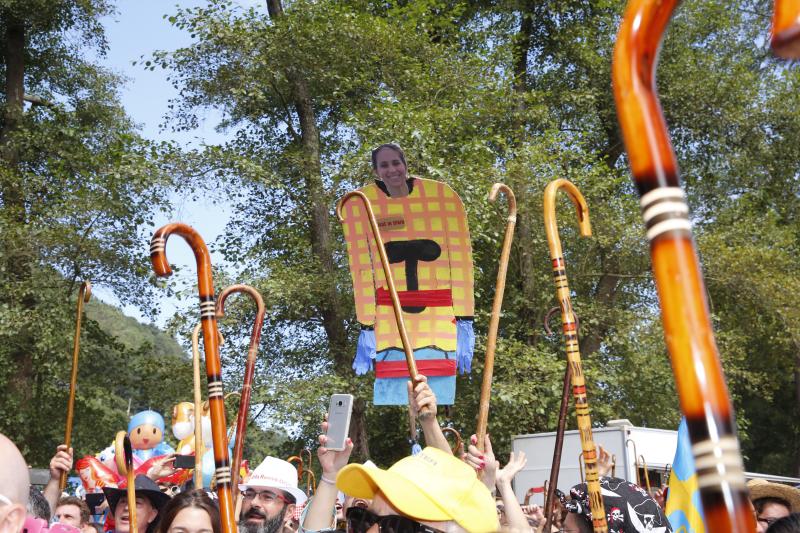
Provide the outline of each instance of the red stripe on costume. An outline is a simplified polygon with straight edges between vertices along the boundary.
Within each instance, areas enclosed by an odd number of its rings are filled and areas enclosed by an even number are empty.
[[[397,291],[401,306],[449,307],[453,305],[452,295],[450,289],[433,289],[429,290],[403,291]],[[389,291],[382,287],[378,287],[376,295],[377,304],[381,305],[392,306],[391,297]]]
[[[435,359],[431,360],[416,360],[416,366],[419,373],[427,377],[442,376],[454,376],[456,373],[456,361],[445,359]],[[376,378],[393,378],[410,377],[406,361],[390,361],[376,362],[375,367]]]

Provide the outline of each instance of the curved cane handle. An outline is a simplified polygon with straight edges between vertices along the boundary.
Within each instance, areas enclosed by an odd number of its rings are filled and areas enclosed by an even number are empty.
[[[218,296],[216,306],[216,318],[224,318],[225,303],[230,295],[236,293],[243,293],[248,295],[256,304],[257,309],[252,331],[246,360],[245,371],[236,426],[236,439],[234,447],[232,466],[232,486],[237,488],[240,466],[242,461],[244,440],[246,435],[246,429],[255,370],[256,359],[265,315],[265,305],[261,294],[254,288],[248,285],[236,284],[225,288]]]
[[[445,427],[441,429],[446,439],[448,434],[452,435],[455,441],[451,447],[453,453],[456,457],[460,456],[458,454],[459,449],[462,449],[463,445],[463,440],[460,433],[455,428],[451,427]]]
[[[338,202],[336,210],[339,222],[345,222],[342,212],[344,204],[353,197],[359,197],[367,213],[370,226],[386,280],[394,314],[405,356],[408,370],[413,385],[419,382],[418,373],[411,346],[409,341],[400,303],[390,265],[377,221],[369,199],[362,191],[355,190],[348,193]],[[420,418],[424,419],[432,416],[432,412],[427,406],[419,412]]]

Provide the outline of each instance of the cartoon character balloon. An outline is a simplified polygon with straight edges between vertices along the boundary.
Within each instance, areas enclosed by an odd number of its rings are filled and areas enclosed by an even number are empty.
[[[174,449],[163,441],[165,426],[163,417],[158,413],[151,410],[146,410],[138,413],[132,417],[128,425],[128,433],[135,456],[144,461],[152,458],[170,453],[174,453]]]

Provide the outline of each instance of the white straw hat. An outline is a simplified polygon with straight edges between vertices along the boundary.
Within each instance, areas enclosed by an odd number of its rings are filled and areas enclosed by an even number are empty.
[[[294,496],[298,505],[304,503],[307,499],[306,494],[298,488],[298,476],[296,468],[290,463],[284,460],[278,458],[267,456],[253,472],[246,483],[239,484],[239,490],[244,491],[250,488],[256,489],[261,488],[270,488],[284,491]]]

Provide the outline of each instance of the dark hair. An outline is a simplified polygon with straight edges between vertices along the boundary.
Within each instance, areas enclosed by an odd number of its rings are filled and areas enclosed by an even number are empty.
[[[57,510],[59,506],[66,505],[73,505],[79,507],[80,517],[80,524],[86,524],[90,522],[90,510],[87,503],[82,499],[72,496],[66,496],[60,498],[57,502],[55,508]]]
[[[800,532],[800,513],[793,513],[777,520],[768,527],[767,533],[796,533]]]
[[[769,504],[775,504],[780,505],[786,507],[790,512],[792,508],[788,501],[778,497],[770,496],[765,497],[759,498],[753,501],[753,505],[757,513],[761,514],[766,506]]]
[[[405,157],[404,152],[401,147],[397,144],[393,143],[386,143],[380,145],[371,151],[371,155],[372,167],[375,171],[377,168],[377,155],[382,149],[387,148],[397,152],[403,164],[407,166]]]
[[[162,510],[160,514],[160,521],[157,533],[166,533],[177,515],[182,510],[188,508],[197,508],[207,511],[212,525],[213,533],[221,533],[221,525],[219,509],[217,505],[208,495],[203,489],[196,489],[180,493],[173,498]]]
[[[27,505],[27,514],[36,518],[39,518],[49,522],[51,515],[51,511],[47,501],[39,490],[33,486],[30,486],[29,491],[29,495]]]

